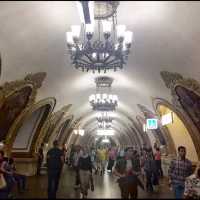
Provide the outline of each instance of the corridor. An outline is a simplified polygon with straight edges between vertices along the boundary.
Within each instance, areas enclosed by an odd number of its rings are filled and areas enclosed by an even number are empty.
[[[89,190],[88,198],[95,198],[99,199],[108,198],[121,198],[120,193],[120,191],[117,183],[116,182],[116,177],[115,177],[108,172],[106,172],[104,176],[96,175],[94,175],[94,180],[95,188],[94,192],[90,191]],[[80,198],[80,190],[74,190],[75,174],[73,170],[68,168],[66,165],[63,170],[58,191],[57,198]],[[22,194],[16,194],[17,199],[18,198],[47,198],[47,177],[46,175],[42,175],[39,177],[29,177],[27,185],[28,189],[29,190]],[[169,187],[166,180],[162,180],[160,184],[159,192],[157,193],[148,193],[144,191],[142,191],[139,187],[139,193],[138,198],[142,198],[143,199],[148,198],[153,199],[168,198],[172,198],[173,200],[173,195],[169,188]]]
[[[200,25],[200,2],[195,1],[62,1],[0,1],[0,187],[0,198],[56,198],[124,198],[128,196],[148,199],[171,198],[200,198]],[[93,174],[96,172],[103,173],[105,169],[114,173],[106,172],[104,176]],[[144,191],[137,186],[142,185],[137,176],[143,179]],[[91,191],[94,182],[95,191]],[[58,186],[60,174],[61,178]]]

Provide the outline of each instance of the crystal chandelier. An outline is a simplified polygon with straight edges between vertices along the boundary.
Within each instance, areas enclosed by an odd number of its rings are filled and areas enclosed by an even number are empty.
[[[92,94],[91,96],[90,94],[89,101],[90,103],[93,108],[93,110],[110,111],[114,111],[118,105],[118,99],[117,95],[105,94]]]
[[[71,32],[66,32],[67,43],[68,49],[71,56],[72,63],[76,69],[80,69],[88,72],[90,69],[94,74],[97,70],[99,73],[103,70],[105,74],[107,70],[112,70],[117,71],[117,69],[122,69],[127,62],[130,51],[132,40],[132,32],[126,30],[126,25],[117,25],[116,12],[119,2],[117,1],[77,1],[78,9],[82,23],[82,27],[79,25],[71,25]],[[96,24],[97,25],[97,33],[94,31]],[[97,20],[97,24],[95,22]]]
[[[105,122],[110,123],[112,122],[113,118],[114,117],[110,116],[108,112],[100,112],[102,113],[98,113],[96,118],[99,123],[101,122]]]
[[[98,122],[98,127],[101,129],[107,129],[111,128],[111,122],[107,122],[103,121],[102,122]]]
[[[92,106],[93,110],[102,111],[114,111],[118,105],[118,97],[117,95],[109,94],[102,92],[104,93],[98,93],[100,89],[108,88],[106,89],[110,90],[113,79],[109,77],[104,76],[102,77],[97,77],[95,80],[97,87],[97,93],[95,94],[90,95],[89,98],[90,105]],[[109,92],[111,91],[107,91]]]

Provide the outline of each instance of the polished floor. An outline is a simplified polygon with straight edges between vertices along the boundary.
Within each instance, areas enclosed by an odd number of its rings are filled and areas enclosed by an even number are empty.
[[[117,182],[116,181],[116,177],[107,172],[106,172],[104,176],[96,175],[94,175],[94,178],[95,188],[94,192],[90,191],[89,190],[88,198],[120,198],[120,193]],[[16,197],[19,198],[47,198],[47,177],[46,175],[42,175],[38,177],[29,177],[27,181],[28,191],[22,194],[17,194]],[[60,182],[59,189],[57,196],[57,198],[80,198],[80,192],[78,189],[77,191],[73,188],[75,180],[75,175],[74,171],[65,166],[63,169],[63,171]],[[148,193],[139,189],[139,198],[148,198],[152,199],[169,198],[173,198],[173,194],[172,193],[167,185],[166,179],[164,179],[160,182],[159,191],[156,193]]]

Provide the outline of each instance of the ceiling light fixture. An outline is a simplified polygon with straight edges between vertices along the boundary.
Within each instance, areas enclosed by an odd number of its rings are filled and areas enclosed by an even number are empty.
[[[113,79],[109,77],[105,76],[101,77],[97,77],[95,80],[97,88],[96,90],[96,94],[93,94],[89,96],[89,101],[94,110],[103,111],[114,111],[118,105],[118,97],[117,95],[109,94],[111,89],[111,85],[113,81]],[[105,93],[105,89],[108,89],[107,93]]]
[[[131,46],[133,33],[131,31],[127,31],[125,25],[117,25],[117,20],[116,11],[120,1],[78,1],[77,4],[78,11],[81,19],[82,27],[79,25],[71,25],[71,31],[66,33],[67,44],[69,52],[71,56],[72,63],[76,69],[82,69],[82,71],[87,71],[92,70],[94,74],[96,70],[99,72],[104,71],[105,74],[107,70],[112,70],[116,71],[123,68],[127,61]],[[95,20],[99,22],[97,24],[98,30],[98,34],[96,35],[94,30],[95,28]]]
[[[97,131],[97,135],[100,136],[113,136],[114,134],[114,130],[112,129],[98,129]]]
[[[74,129],[74,134],[77,135],[84,136],[85,131],[82,129]]]

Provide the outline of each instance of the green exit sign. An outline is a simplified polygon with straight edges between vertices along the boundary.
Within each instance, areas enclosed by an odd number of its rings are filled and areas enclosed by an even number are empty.
[[[157,129],[158,127],[158,123],[157,119],[151,118],[153,119],[147,119],[146,121],[146,125],[147,129]]]

